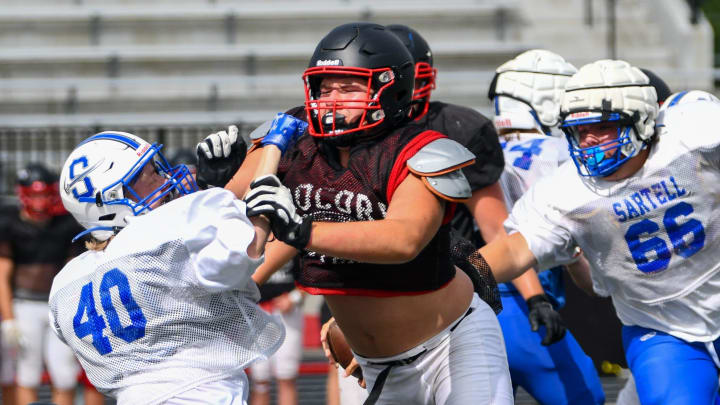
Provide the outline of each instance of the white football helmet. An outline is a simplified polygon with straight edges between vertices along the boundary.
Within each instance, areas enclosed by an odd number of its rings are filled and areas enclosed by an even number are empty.
[[[580,175],[604,177],[612,173],[626,161],[648,145],[655,135],[655,122],[658,112],[656,89],[650,85],[649,78],[639,69],[622,60],[600,60],[584,66],[567,82],[561,110],[562,128],[568,139],[571,154]],[[618,139],[605,144],[586,148],[579,147],[578,126],[600,122],[616,122],[618,129]],[[609,158],[608,151],[612,153]]]
[[[106,240],[128,224],[128,217],[144,214],[150,210],[150,206],[158,200],[194,192],[198,189],[186,165],[171,167],[160,151],[162,145],[151,144],[132,134],[120,132],[103,132],[90,137],[78,145],[65,162],[60,177],[60,193],[63,205],[86,230],[74,238],[76,239],[88,233],[101,242]],[[145,196],[140,196],[132,187],[135,179],[148,162],[154,165],[157,172],[166,178],[165,183]]]
[[[698,101],[707,101],[715,103],[720,103],[720,100],[714,95],[708,92],[700,90],[692,90],[688,91],[683,91],[674,93],[668,97],[662,105],[659,110],[656,126],[664,126],[665,116],[668,109],[680,104]]]
[[[561,56],[546,50],[537,49],[524,52],[496,69],[496,73],[487,95],[493,101],[495,114],[494,121],[496,129],[534,129],[551,136],[551,129],[559,124],[560,107],[566,81],[578,70],[573,65],[565,61]]]

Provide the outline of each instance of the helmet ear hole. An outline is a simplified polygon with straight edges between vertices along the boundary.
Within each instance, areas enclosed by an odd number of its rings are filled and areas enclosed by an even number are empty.
[[[99,217],[99,220],[102,221],[111,221],[115,218],[116,214],[114,213],[110,213],[112,214],[107,214]]]

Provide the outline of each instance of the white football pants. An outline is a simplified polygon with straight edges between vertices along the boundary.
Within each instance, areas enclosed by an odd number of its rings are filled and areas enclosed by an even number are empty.
[[[514,405],[513,393],[503,337],[496,315],[491,308],[475,294],[470,305],[473,310],[470,314],[459,318],[443,331],[422,344],[401,354],[385,358],[365,358],[355,355],[362,369],[370,393],[378,376],[387,366],[374,364],[405,360],[426,351],[410,364],[394,366],[390,371],[376,404],[431,405]]]

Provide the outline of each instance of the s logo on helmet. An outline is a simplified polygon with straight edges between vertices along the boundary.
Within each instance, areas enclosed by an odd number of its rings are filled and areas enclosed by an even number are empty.
[[[70,182],[64,185],[64,191],[69,194],[72,190],[72,195],[78,200],[82,197],[91,197],[95,189],[90,180],[87,176],[105,160],[103,158],[88,168],[88,162],[86,157],[82,156],[74,160],[69,167],[69,176]],[[73,188],[75,185],[82,181],[84,190],[83,192],[79,192],[77,187]],[[76,175],[75,173],[77,164],[82,164],[81,170],[87,168],[87,169]]]

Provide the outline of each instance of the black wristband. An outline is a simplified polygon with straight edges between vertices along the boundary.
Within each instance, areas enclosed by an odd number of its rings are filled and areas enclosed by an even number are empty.
[[[310,240],[312,227],[312,218],[307,216],[304,217],[300,226],[298,227],[296,232],[288,237],[287,240],[282,241],[301,251],[308,245]]]
[[[539,304],[546,303],[552,306],[552,304],[549,299],[545,294],[539,294],[531,297],[526,300],[526,303],[529,309],[530,308]]]

